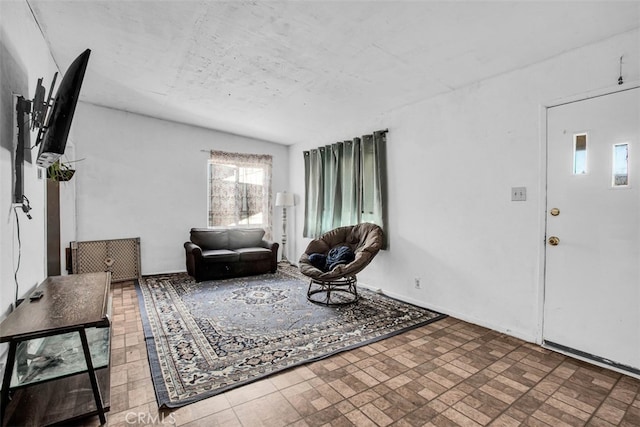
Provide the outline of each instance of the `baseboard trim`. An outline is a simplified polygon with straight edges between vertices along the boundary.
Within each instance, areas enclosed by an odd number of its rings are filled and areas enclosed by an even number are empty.
[[[382,293],[392,298],[450,316],[457,319],[476,325],[523,340],[527,342],[539,345],[534,335],[524,333],[507,329],[499,325],[492,324],[462,313],[456,312],[449,309],[432,304],[428,304],[423,301],[408,297],[405,295],[384,291],[379,288],[371,286],[359,281],[357,285],[375,292]]]
[[[598,356],[579,350],[574,349],[560,344],[545,340],[542,345],[543,347],[580,360],[621,373],[640,379],[640,369],[636,368]]]

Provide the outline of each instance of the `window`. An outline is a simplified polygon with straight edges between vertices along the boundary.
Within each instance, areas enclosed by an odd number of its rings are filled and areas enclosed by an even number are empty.
[[[386,214],[386,131],[379,131],[350,141],[340,142],[304,152],[305,172],[305,208],[304,237],[315,238],[328,231],[341,226],[353,225],[363,222],[377,223],[385,230]]]
[[[208,167],[209,194],[208,221],[208,227],[253,227],[265,229],[265,235],[266,239],[271,239],[271,179],[272,159],[271,155],[246,154],[211,151]]]
[[[613,144],[613,156],[612,179],[612,183],[613,187],[624,187],[629,185],[629,174],[628,170],[629,150],[629,144],[626,143]]]
[[[576,134],[574,137],[573,175],[579,175],[586,174],[587,170],[587,134]]]

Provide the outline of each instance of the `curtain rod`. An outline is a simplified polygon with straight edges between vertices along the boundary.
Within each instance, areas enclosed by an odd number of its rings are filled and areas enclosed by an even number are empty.
[[[376,131],[372,132],[375,133],[388,133],[389,131],[388,127],[387,129],[383,129]],[[204,152],[208,153],[213,150],[210,150],[212,149],[206,150],[208,149],[201,149],[200,152]]]

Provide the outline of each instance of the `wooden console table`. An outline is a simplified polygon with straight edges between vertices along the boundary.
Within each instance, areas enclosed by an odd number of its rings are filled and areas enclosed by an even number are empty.
[[[39,299],[26,298],[0,325],[0,342],[9,342],[9,350],[1,391],[2,425],[48,425],[88,415],[98,415],[102,424],[106,423],[105,412],[109,410],[110,332],[111,301],[109,273],[89,273],[74,275],[49,277],[35,289],[43,294]]]

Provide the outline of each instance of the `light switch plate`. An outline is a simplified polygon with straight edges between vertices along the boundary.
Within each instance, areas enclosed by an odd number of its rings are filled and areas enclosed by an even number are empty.
[[[511,192],[511,200],[514,201],[526,201],[526,187],[512,187]]]

